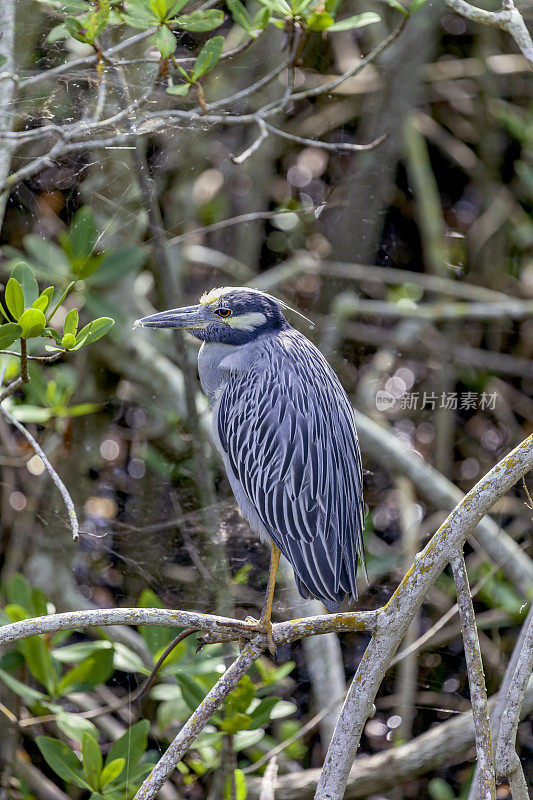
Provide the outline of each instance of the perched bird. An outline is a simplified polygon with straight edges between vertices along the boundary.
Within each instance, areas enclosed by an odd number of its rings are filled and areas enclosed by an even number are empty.
[[[287,306],[268,294],[247,288],[224,287],[203,294],[198,305],[160,312],[137,321],[136,326],[184,329],[203,342],[198,355],[199,380],[213,410],[213,434],[237,502],[255,534],[271,545],[271,563],[266,597],[258,628],[271,638],[271,608],[280,551],[292,565],[301,597],[315,596],[331,611],[336,611],[346,597],[357,598],[356,576],[359,556],[364,564],[362,470],[359,446],[350,403],[338,379],[321,353],[306,337],[289,325],[282,312]]]

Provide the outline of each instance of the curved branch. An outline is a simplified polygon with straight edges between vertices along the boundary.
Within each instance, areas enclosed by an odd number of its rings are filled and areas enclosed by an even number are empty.
[[[499,498],[533,467],[533,435],[531,435],[487,473],[462,499],[417,558],[380,615],[378,627],[364,654],[346,698],[324,765],[315,796],[316,800],[341,800],[365,723],[372,712],[374,699],[395,653],[424,598],[444,568],[457,554],[466,539]]]
[[[446,4],[459,15],[470,20],[498,28],[510,34],[533,69],[533,43],[530,34],[520,13],[511,0],[502,0],[501,11],[493,12],[478,8],[463,0],[446,0]]]

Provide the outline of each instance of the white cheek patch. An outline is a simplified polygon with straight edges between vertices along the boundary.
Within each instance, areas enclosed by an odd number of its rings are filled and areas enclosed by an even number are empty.
[[[266,315],[260,312],[251,312],[249,313],[231,317],[226,320],[227,324],[236,329],[250,332],[263,325],[266,323],[267,319]]]

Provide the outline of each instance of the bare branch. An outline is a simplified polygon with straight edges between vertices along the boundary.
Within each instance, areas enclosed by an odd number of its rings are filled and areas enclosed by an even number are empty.
[[[387,138],[388,134],[384,134],[369,144],[357,144],[340,142],[336,143],[334,142],[330,143],[319,140],[304,138],[279,129],[268,123],[264,123],[269,131],[282,138],[307,146],[314,147],[334,152],[354,152],[371,150],[376,148]]]
[[[244,636],[255,636],[257,624],[236,619],[219,616],[179,610],[136,608],[114,608],[112,609],[93,609],[60,613],[11,623],[0,627],[0,646],[38,634],[52,633],[62,630],[72,630],[119,625],[152,625],[165,627],[194,628],[216,634],[215,641],[240,639]],[[279,644],[296,640],[304,636],[317,635],[334,631],[340,632],[357,631],[374,631],[380,611],[367,611],[342,614],[323,615],[274,624],[273,629],[274,641]]]
[[[501,10],[497,12],[490,12],[472,5],[464,0],[446,0],[447,5],[458,14],[472,21],[488,25],[497,28],[510,34],[533,69],[533,41],[522,17],[512,0],[502,0]]]
[[[260,130],[260,134],[242,154],[238,156],[232,156],[233,163],[240,165],[246,161],[251,155],[258,150],[262,143],[268,136],[267,124],[261,119],[259,118],[257,122]]]
[[[259,797],[259,800],[275,800],[275,789],[278,767],[276,756],[273,756],[270,761],[265,771],[262,781],[261,789]]]
[[[134,800],[150,800],[155,797],[195,739],[224,700],[262,652],[266,643],[266,637],[260,636],[248,643],[242,652],[206,696],[170,745],[162,757],[152,770],[136,794]]]
[[[15,90],[14,65],[15,23],[15,0],[4,0],[0,5],[0,54],[5,60],[0,70],[0,139],[3,132],[9,132],[13,123],[14,113],[12,106],[12,102]],[[0,184],[1,186],[9,173],[11,162],[11,148],[7,142],[0,149]],[[3,222],[6,200],[5,196],[0,195],[0,229]]]
[[[518,657],[504,696],[505,707],[502,714],[495,751],[496,769],[497,774],[508,779],[512,792],[513,800],[528,800],[529,795],[525,777],[520,760],[516,752],[516,738],[521,709],[533,665],[533,606],[524,624],[525,634],[518,653]]]
[[[493,752],[485,682],[476,623],[464,557],[462,552],[452,559],[451,564],[457,591],[457,596],[469,681],[471,701],[474,722],[478,772],[478,797],[482,800],[496,800],[496,791]]]
[[[339,800],[343,798],[347,780],[366,720],[371,715],[375,696],[394,655],[423,599],[446,565],[456,554],[475,527],[500,497],[533,466],[533,434],[501,461],[463,498],[417,558],[380,615],[377,629],[362,658],[339,718],[315,796],[316,800]]]
[[[475,742],[474,727],[472,713],[468,711],[457,715],[417,737],[407,744],[391,748],[376,754],[357,759],[351,768],[344,798],[348,800],[363,800],[371,796],[378,796],[390,789],[419,776],[441,768],[445,765],[461,761]],[[313,795],[322,770],[316,768],[279,776],[276,785],[276,800],[309,800]],[[533,709],[533,680],[527,687],[521,712],[522,719],[528,716]],[[258,800],[261,787],[261,778],[248,777],[248,800]],[[501,694],[489,699],[489,708],[493,716]]]
[[[0,401],[0,411],[6,418],[27,440],[41,459],[52,480],[57,487],[61,494],[68,513],[69,521],[72,531],[73,541],[79,541],[79,523],[73,502],[67,489],[52,465],[41,447],[29,431],[5,409]]]

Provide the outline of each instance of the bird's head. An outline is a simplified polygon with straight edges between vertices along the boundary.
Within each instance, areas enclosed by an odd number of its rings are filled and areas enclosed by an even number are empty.
[[[282,314],[282,303],[274,298],[257,290],[243,287],[225,287],[212,290],[202,296],[198,305],[168,310],[137,320],[135,325],[140,327],[179,328],[183,329],[202,341],[217,342],[233,345],[240,345],[248,343],[263,334],[280,330],[289,325]]]

